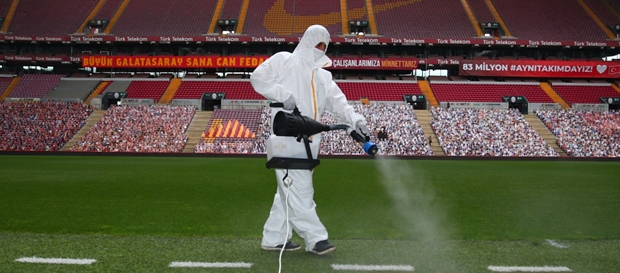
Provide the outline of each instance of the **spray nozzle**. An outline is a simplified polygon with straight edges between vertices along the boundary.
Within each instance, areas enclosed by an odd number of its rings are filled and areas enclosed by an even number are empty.
[[[374,142],[370,141],[370,137],[368,136],[363,136],[361,135],[351,128],[347,128],[347,132],[352,138],[363,146],[364,151],[368,154],[372,156],[376,155],[379,151],[377,146]]]

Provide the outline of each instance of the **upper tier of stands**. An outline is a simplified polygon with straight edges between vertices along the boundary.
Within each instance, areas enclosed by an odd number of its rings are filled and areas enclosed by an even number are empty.
[[[0,0],[0,16],[1,18],[5,18],[8,12],[12,2],[14,1],[10,0]]]
[[[123,1],[124,0],[106,0],[106,1],[101,8],[97,14],[96,13],[95,19],[111,19],[120,6]]]
[[[551,40],[567,40],[598,41],[605,40],[607,37],[601,28],[598,27],[593,20],[579,4],[578,1],[552,0],[539,1],[537,0],[523,0],[519,1],[505,0],[494,0],[493,3],[513,36],[526,39]]]
[[[460,0],[445,0],[441,1],[423,0],[396,1],[390,0],[373,0],[378,34],[397,37],[436,38],[471,38],[476,36],[476,32],[471,23],[462,5]]]
[[[554,0],[525,0],[521,1],[495,0],[493,4],[513,35],[522,39],[600,41],[609,38],[588,14],[578,1]],[[460,0],[374,0],[372,9],[376,25],[378,34],[388,37],[434,38],[470,38],[475,36],[476,32]],[[111,30],[112,34],[122,36],[195,36],[207,33],[215,11],[217,0],[180,0],[176,1],[156,0],[130,0]],[[242,33],[254,36],[299,36],[311,24],[325,25],[332,35],[343,35],[340,1],[307,0],[303,1],[268,0],[251,0],[249,4]],[[53,3],[43,0],[19,1],[14,17],[9,24],[8,32],[19,35],[63,36],[75,33],[99,1],[95,0],[58,0]],[[620,18],[600,0],[584,0],[584,2],[605,25],[620,24]],[[348,20],[368,20],[368,9],[364,0],[346,0]],[[469,5],[478,22],[497,21],[484,0],[468,0]],[[243,0],[230,0],[225,2],[217,19],[239,19]],[[107,0],[93,18],[110,20],[119,10],[122,0]],[[0,17],[6,16],[12,1],[0,0]]]
[[[497,21],[494,17],[489,8],[485,0],[467,0],[472,11],[475,15],[478,22],[495,22]]]
[[[326,27],[332,35],[337,35],[342,34],[341,28],[340,5],[339,1],[308,0],[302,1],[265,0],[255,0],[250,1],[243,32],[247,34],[258,36],[301,36],[308,26],[315,24],[320,24]]]
[[[243,1],[244,0],[225,0],[222,9],[217,19],[239,19],[240,11]]]
[[[132,35],[153,36],[178,36],[182,35],[193,36],[197,36],[201,34],[207,33],[210,22],[213,15],[217,0],[177,0],[173,1],[165,0],[131,0],[116,24],[112,29],[111,33],[122,36]]]
[[[597,16],[601,21],[603,24],[607,25],[611,25],[620,24],[620,18],[616,16],[613,12],[604,5],[603,1],[597,0],[584,0],[584,1],[587,5]],[[617,10],[615,13],[617,14]]]
[[[56,0],[52,2],[45,0],[29,0],[27,1],[19,1],[18,5],[13,18],[9,26],[9,32],[21,35],[46,36],[65,36],[76,32],[98,2],[97,0]]]

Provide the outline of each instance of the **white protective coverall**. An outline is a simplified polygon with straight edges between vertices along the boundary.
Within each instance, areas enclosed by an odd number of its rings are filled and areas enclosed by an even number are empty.
[[[322,68],[331,66],[331,60],[320,50],[314,47],[321,42],[325,43],[326,49],[330,39],[327,29],[319,25],[313,25],[307,29],[293,53],[287,52],[280,52],[273,55],[256,68],[251,76],[251,84],[256,91],[268,99],[283,102],[292,95],[301,114],[319,121],[325,109],[339,118],[341,123],[354,128],[358,121],[366,122],[363,116],[356,113],[341,90],[333,80],[331,72]],[[312,251],[316,242],[328,239],[328,232],[317,216],[315,209],[316,205],[313,199],[314,191],[312,177],[313,171],[307,170],[288,170],[288,175],[292,180],[288,199],[289,203],[289,228],[287,233],[285,218],[286,205],[285,200],[285,188],[283,180],[287,170],[275,169],[278,185],[269,217],[264,226],[262,246],[274,246],[286,243],[292,236],[292,227],[303,240],[304,238],[306,251]],[[318,155],[321,137],[320,133],[310,137],[311,141],[310,145],[312,156],[316,159]],[[290,137],[292,142],[287,149],[293,149],[295,153],[307,155],[303,142],[296,142],[294,137]]]

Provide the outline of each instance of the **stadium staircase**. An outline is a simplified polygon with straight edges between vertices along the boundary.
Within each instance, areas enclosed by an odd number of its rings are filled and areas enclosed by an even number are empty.
[[[491,0],[485,0],[488,7],[491,12],[496,20],[500,25],[504,31],[504,36],[507,37],[512,37],[512,35],[504,21],[495,7]]]
[[[553,134],[543,122],[534,114],[529,114],[527,115],[523,115],[525,120],[531,125],[533,129],[537,131],[540,136],[544,139],[547,144],[551,147],[562,157],[568,157],[567,153],[563,150],[557,145],[555,136]]]
[[[97,4],[93,10],[90,13],[78,29],[77,31],[76,29],[76,33],[83,33],[85,28],[90,20],[93,20],[94,18],[98,13],[106,2],[106,0],[99,0]]]
[[[102,81],[94,90],[85,101],[85,104],[89,105],[92,99],[96,97],[104,91],[111,83],[111,81]]]
[[[375,20],[374,10],[372,2],[372,0],[366,0],[366,6],[369,25],[370,30],[371,34],[378,34],[377,29],[376,18]],[[343,33],[348,33],[348,31]]]
[[[88,118],[83,126],[61,149],[61,151],[69,151],[72,146],[76,144],[79,140],[89,132],[90,128],[98,122],[102,118],[106,111],[104,110],[95,110]]]
[[[611,85],[613,89],[617,91],[619,94],[620,96],[620,88],[617,83],[612,83]]]
[[[479,24],[479,23],[471,9],[467,1],[468,0],[461,0],[461,4],[462,4],[464,9],[470,20],[472,25],[474,28],[478,37],[480,37],[484,36],[483,32]]]
[[[13,0],[8,12],[5,18],[1,28],[0,31],[6,33],[8,32],[9,26],[15,14],[19,1],[20,0]]]
[[[616,37],[606,26],[600,19],[588,6],[583,0],[576,0],[579,4],[593,20],[603,31],[608,37],[610,40],[614,40]]]
[[[541,82],[540,85],[541,89],[555,102],[560,104],[562,107],[562,109],[567,109],[571,108],[566,101],[559,96],[549,83],[545,82]]]
[[[426,110],[414,110],[417,118],[424,133],[425,138],[427,141],[429,136],[431,136],[433,140],[431,146],[434,156],[441,155],[445,155],[444,151],[440,145],[437,137],[434,131],[431,126],[431,119],[432,117],[430,111]]]
[[[11,82],[8,86],[4,92],[0,97],[0,102],[5,100],[5,98],[9,96],[13,91],[18,84],[21,78],[22,77],[14,77]]]
[[[348,18],[349,18],[348,14],[347,5],[347,1],[345,0],[340,0],[340,10],[341,16],[342,34],[344,35],[349,33],[349,22]]]
[[[127,6],[129,4],[130,0],[123,0],[123,1],[114,15],[110,20],[104,31],[105,34],[110,34],[110,32],[111,30],[118,21],[123,12]]]
[[[197,111],[194,116],[187,130],[188,134],[188,140],[182,151],[184,153],[193,153],[194,149],[196,145],[201,139],[202,134],[204,133],[214,111]]]
[[[220,17],[221,12],[224,5],[225,0],[218,0],[215,8],[214,13],[212,18],[208,29],[208,33],[216,33],[216,27],[218,20]]]
[[[439,104],[432,90],[428,81],[424,80],[419,80],[418,83],[419,87],[422,92],[426,97],[428,103],[433,107],[439,107]]]
[[[240,34],[241,33],[242,33],[246,18],[250,0],[243,0],[238,20],[237,19],[237,24],[235,32]]]
[[[175,78],[170,81],[170,82],[167,88],[162,96],[159,101],[160,104],[169,104],[176,93],[182,81],[180,78]]]

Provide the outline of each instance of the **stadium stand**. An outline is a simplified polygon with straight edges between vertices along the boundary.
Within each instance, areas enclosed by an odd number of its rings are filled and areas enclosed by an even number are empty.
[[[260,110],[215,110],[211,122],[205,131],[205,135],[195,147],[195,153],[243,153],[262,154],[266,153],[265,143],[268,138],[271,129],[270,114],[271,108],[265,107]],[[421,127],[411,106],[403,103],[390,103],[365,105],[357,102],[351,105],[360,113],[368,118],[368,128],[379,130],[383,128],[390,136],[385,139],[376,139],[376,134],[371,137],[385,155],[432,155],[432,150],[426,140]],[[320,150],[320,155],[365,155],[363,148],[343,131],[333,131],[322,134],[322,140]],[[255,133],[255,137],[251,138],[230,137],[230,133],[240,132],[241,125],[247,125],[248,130]],[[321,123],[330,125],[338,123],[334,116],[327,112],[321,118]],[[220,137],[210,137],[218,134]]]
[[[102,7],[96,15],[95,18],[96,19],[110,20],[118,9],[122,2],[122,0],[106,0],[106,1]]]
[[[207,32],[210,20],[213,15],[217,0],[205,0],[201,1],[187,0],[168,1],[166,0],[131,0],[117,22],[112,29],[111,33],[122,36],[136,35],[147,36],[197,36]]]
[[[98,1],[96,0],[56,0],[51,6],[47,0],[30,0],[28,1],[20,1],[14,16],[9,27],[9,32],[21,35],[56,36],[65,36],[75,32],[87,17]]]
[[[367,98],[372,101],[403,101],[403,94],[421,94],[422,92],[417,83],[404,82],[402,83],[391,83],[371,82],[355,81],[357,82],[345,81],[337,81],[338,85],[342,90],[348,100],[354,101],[358,101],[362,98]]]
[[[364,0],[347,0],[346,3],[347,3],[347,7],[348,19],[351,20],[355,20],[368,21],[368,15],[366,7],[366,1]],[[342,33],[345,34],[347,33]]]
[[[575,1],[551,0],[544,1],[530,0],[517,1],[505,0],[494,0],[493,3],[514,36],[524,39],[553,40],[567,40],[598,41],[605,40],[607,37],[601,28],[598,27],[593,20],[579,4]]]
[[[487,5],[485,0],[467,0],[472,11],[475,15],[478,22],[495,22],[497,21],[489,9]]]
[[[426,139],[420,124],[413,109],[410,105],[402,103],[374,103],[367,105],[359,103],[353,103],[352,105],[357,112],[367,117],[368,127],[375,132],[371,138],[375,143],[383,155],[405,155],[428,156],[433,155],[432,150]],[[321,155],[365,155],[362,147],[343,131],[331,131],[323,134],[320,151]],[[324,124],[337,124],[336,118],[327,111],[320,120]],[[389,135],[384,139],[379,139],[377,134],[381,129]]]
[[[365,98],[376,101],[403,101],[403,94],[421,94],[418,84],[412,83],[389,83],[367,82],[354,82],[340,81],[337,83],[349,100],[358,100]],[[234,80],[218,81],[198,81],[184,80],[180,86],[173,99],[199,99],[204,92],[222,92],[226,93],[226,99],[241,99],[254,100],[265,99],[261,95],[257,94],[252,88],[249,81],[245,80],[233,81]],[[381,89],[381,93],[376,91]]]
[[[432,108],[433,117],[431,124],[446,155],[453,156],[516,156],[520,157],[543,156],[550,156],[555,157],[559,156],[555,150],[549,146],[516,109],[454,109]]]
[[[289,11],[293,16],[292,32],[302,34],[309,25],[316,24],[321,24],[327,28],[331,35],[338,35],[342,34],[341,29],[340,4],[339,1],[309,0],[304,1],[284,1],[284,10]]]
[[[58,101],[84,101],[95,88],[99,85],[100,81],[96,79],[92,80],[70,80],[70,78],[65,78],[60,81],[61,82],[42,98],[43,101],[51,100]]]
[[[431,83],[431,87],[438,101],[445,102],[502,102],[502,96],[524,96],[529,102],[540,103],[552,103],[554,102],[540,87],[538,83],[528,84],[502,84],[504,83],[489,84],[467,83],[455,82],[453,83]]]
[[[222,92],[226,93],[225,99],[248,100],[263,100],[266,99],[254,91],[250,84],[249,80],[234,80],[218,81],[220,80],[212,81],[201,81],[183,80],[173,99],[200,99],[204,92]]]
[[[237,20],[239,19],[240,11],[241,5],[242,7],[243,0],[226,0],[224,3],[223,7],[219,16],[219,17],[215,19],[233,19]]]
[[[94,111],[91,106],[76,102],[0,102],[0,117],[12,117],[0,119],[0,151],[57,151],[83,126],[87,118]]]
[[[157,102],[160,99],[170,82],[171,81],[153,81],[133,80],[129,85],[125,91],[127,92],[127,98],[146,99],[152,99]]]
[[[0,0],[0,18],[5,18],[10,8],[11,4],[14,1],[10,0]]]
[[[600,112],[580,111],[569,109],[558,111],[538,110],[536,114],[541,120],[555,135],[559,146],[571,156],[580,157],[616,157],[620,156],[620,112]]]
[[[332,35],[336,35],[341,34],[341,27],[340,8],[339,1],[323,1],[317,0],[303,1],[263,0],[250,1],[244,30],[243,33],[256,36],[300,36],[310,24],[323,24],[329,30]]]
[[[603,97],[619,97],[620,94],[608,84],[591,85],[580,85],[572,84],[554,83],[552,86],[555,91],[570,105],[577,103],[601,103],[600,98]]]
[[[63,75],[55,74],[25,74],[20,81],[13,91],[10,97],[21,98],[41,98],[53,89],[60,81]]]
[[[13,79],[12,77],[0,77],[0,95],[2,95]]]
[[[606,26],[620,24],[620,18],[614,16],[613,12],[606,8],[602,1],[596,0],[583,0],[587,5]]]
[[[413,0],[400,2],[396,2],[388,0],[376,0],[372,2],[375,6],[375,14],[378,34],[387,36],[400,37],[435,38],[471,38],[477,35],[460,1],[458,0],[450,0],[442,1],[439,7],[438,2],[426,0]]]
[[[109,92],[125,92],[131,83],[131,81],[111,81],[107,88],[103,89],[101,92],[101,94]]]
[[[199,142],[195,145],[194,153],[253,153],[257,136],[261,134],[262,130],[259,125],[261,124],[261,118],[264,118],[263,109],[253,110],[223,109],[216,109],[213,113],[211,120]]]
[[[186,131],[195,112],[195,107],[155,105],[157,106],[115,106],[107,110],[101,120],[91,127],[88,133],[69,150],[73,151],[96,152],[139,152],[160,153],[181,152],[188,138]]]

